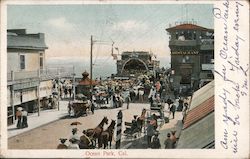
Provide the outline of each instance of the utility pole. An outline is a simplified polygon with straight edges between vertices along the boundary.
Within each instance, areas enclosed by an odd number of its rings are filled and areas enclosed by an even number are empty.
[[[73,66],[73,82],[71,83],[73,83],[72,87],[73,85],[73,101],[75,101],[75,95],[76,94],[75,90],[76,92],[75,87],[75,75],[76,77],[75,70],[75,66]]]
[[[93,44],[93,37],[91,34],[91,40],[90,55],[90,100],[92,103],[92,93],[93,89],[92,80],[93,76],[92,78],[92,68],[93,66],[92,61],[93,57],[92,59]]]

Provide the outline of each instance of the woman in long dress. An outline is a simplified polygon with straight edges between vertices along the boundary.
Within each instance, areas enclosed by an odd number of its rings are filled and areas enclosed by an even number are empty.
[[[22,128],[22,108],[21,108],[17,110],[16,114],[17,120],[18,118],[17,127],[18,129]]]

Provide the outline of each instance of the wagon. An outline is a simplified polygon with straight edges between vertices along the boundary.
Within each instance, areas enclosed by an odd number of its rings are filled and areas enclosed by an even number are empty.
[[[90,109],[90,105],[92,104],[89,104],[87,100],[85,101],[73,101],[72,104],[72,108],[74,112],[74,116],[77,117],[83,116],[84,115],[88,115],[88,113],[87,113]]]

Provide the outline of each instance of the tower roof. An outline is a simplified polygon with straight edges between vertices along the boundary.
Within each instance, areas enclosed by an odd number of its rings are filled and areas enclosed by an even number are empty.
[[[193,24],[182,24],[180,25],[179,25],[172,27],[166,29],[166,31],[171,32],[171,31],[180,30],[196,30],[209,31],[213,31],[213,29],[211,29],[200,26]]]

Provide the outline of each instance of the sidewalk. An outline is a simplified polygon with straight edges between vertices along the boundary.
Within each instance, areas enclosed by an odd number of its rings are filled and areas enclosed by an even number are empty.
[[[13,125],[8,126],[8,138],[15,136],[28,131],[47,124],[57,120],[67,115],[68,115],[67,107],[68,105],[68,101],[61,101],[60,100],[59,105],[60,110],[58,112],[58,109],[46,110],[44,110],[40,112],[40,116],[38,116],[38,113],[33,113],[35,114],[28,115],[28,128],[18,129],[16,127],[17,119]]]

